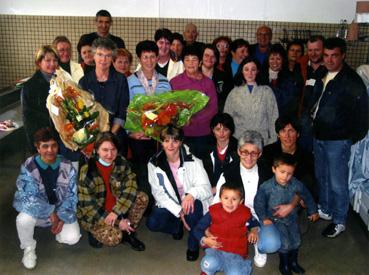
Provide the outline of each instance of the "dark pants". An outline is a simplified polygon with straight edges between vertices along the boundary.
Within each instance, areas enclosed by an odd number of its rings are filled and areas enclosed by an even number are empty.
[[[298,249],[301,244],[301,238],[300,233],[299,226],[297,221],[287,224],[276,222],[275,225],[278,230],[280,234],[281,240],[281,246],[279,250],[280,253],[286,253],[291,250]]]
[[[155,206],[147,220],[146,225],[150,231],[167,233],[168,234],[175,234],[180,230],[180,226],[182,226],[181,219],[175,216],[165,208],[159,208]],[[185,216],[185,219],[190,228],[194,228],[203,215],[203,209],[201,201],[195,199],[194,208],[194,212],[189,214]],[[188,249],[193,251],[199,249],[199,244],[197,239],[190,232],[188,240]]]

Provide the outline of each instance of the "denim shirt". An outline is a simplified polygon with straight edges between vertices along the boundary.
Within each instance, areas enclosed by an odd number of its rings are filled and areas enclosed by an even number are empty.
[[[262,184],[259,188],[254,200],[254,208],[259,218],[260,222],[266,219],[270,219],[274,222],[278,222],[286,224],[290,224],[296,222],[297,218],[297,213],[298,207],[294,208],[292,212],[287,216],[283,218],[277,218],[273,216],[274,211],[274,207],[281,204],[289,204],[292,200],[295,194],[297,194],[303,199],[308,210],[309,215],[317,212],[317,208],[312,196],[308,190],[303,183],[292,177],[288,184],[284,186],[281,185],[276,182],[275,177],[273,177]]]

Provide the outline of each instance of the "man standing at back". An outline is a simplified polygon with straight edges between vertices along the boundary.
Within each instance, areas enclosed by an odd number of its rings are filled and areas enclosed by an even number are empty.
[[[261,25],[257,30],[256,35],[257,43],[250,46],[250,55],[256,58],[259,62],[262,65],[268,61],[267,59],[271,45],[272,35],[272,29],[265,25]]]
[[[192,23],[188,23],[185,27],[183,34],[185,45],[186,46],[192,45],[198,49],[202,52],[204,45],[204,43],[196,41],[199,34],[196,25]]]
[[[312,109],[314,140],[313,140],[315,163],[315,171],[319,187],[319,215],[323,219],[332,221],[322,233],[326,237],[334,238],[344,231],[349,205],[348,176],[348,165],[351,145],[364,137],[368,130],[368,98],[365,86],[358,74],[345,63],[346,42],[339,38],[330,38],[325,41],[323,59],[328,72],[321,80],[317,80],[314,86],[315,105]]]
[[[112,17],[110,13],[106,10],[99,10],[96,14],[95,23],[97,31],[87,34],[85,34],[81,36],[79,41],[85,41],[91,45],[93,41],[97,38],[102,37],[111,39],[111,40],[116,44],[117,48],[125,48],[125,44],[122,38],[119,37],[111,34],[109,31],[112,24]]]

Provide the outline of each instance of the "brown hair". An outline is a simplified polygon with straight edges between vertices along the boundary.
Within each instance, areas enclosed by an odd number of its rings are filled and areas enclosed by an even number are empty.
[[[59,59],[56,49],[53,46],[49,45],[44,45],[40,48],[38,49],[35,55],[35,64],[37,68],[39,68],[39,64],[45,57],[47,53],[50,53],[54,55],[56,59]]]
[[[113,61],[114,63],[119,56],[127,57],[130,64],[132,64],[133,58],[132,54],[126,49],[120,48],[118,50],[117,48],[116,54],[113,58]]]
[[[58,36],[54,39],[53,44],[52,42],[54,48],[57,48],[57,44],[63,42],[67,43],[71,46],[72,46],[70,40],[65,36]]]
[[[119,141],[119,140],[113,133],[106,131],[108,132],[102,132],[98,134],[94,147],[95,150],[97,151],[102,144],[102,143],[106,141],[110,142],[115,146],[118,151],[120,146]]]
[[[47,142],[51,140],[53,140],[57,141],[58,139],[57,134],[54,130],[49,127],[45,128],[41,128],[37,130],[34,134],[33,139],[34,137],[34,143],[35,147],[39,147],[37,146],[42,142]]]

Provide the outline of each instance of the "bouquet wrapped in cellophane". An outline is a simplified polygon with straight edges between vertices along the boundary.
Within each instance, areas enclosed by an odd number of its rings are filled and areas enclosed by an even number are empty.
[[[189,121],[192,115],[203,109],[207,104],[209,100],[208,96],[198,91],[192,90],[183,90],[179,91],[172,91],[153,96],[137,95],[132,99],[128,107],[125,129],[126,129],[132,132],[144,132],[145,135],[160,141],[160,133],[163,128],[169,124],[171,124],[179,128],[185,126]]]
[[[109,116],[107,111],[100,104],[96,102],[91,94],[81,89],[73,82],[68,74],[61,70],[57,70],[55,75],[50,82],[50,88],[49,95],[47,99],[47,106],[51,118],[62,140],[66,147],[72,150],[85,149],[88,156],[92,150],[92,146],[98,133],[109,130]]]

